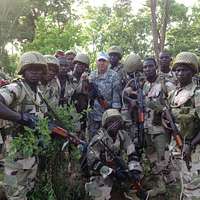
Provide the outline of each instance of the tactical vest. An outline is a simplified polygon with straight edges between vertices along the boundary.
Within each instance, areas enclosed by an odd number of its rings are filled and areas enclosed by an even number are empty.
[[[200,127],[200,123],[199,118],[196,111],[196,100],[195,102],[196,95],[199,89],[196,85],[193,84],[190,89],[186,90],[182,90],[179,95],[179,90],[175,90],[171,95],[170,93],[170,101],[173,115],[177,124],[180,129],[181,134],[183,138],[187,140],[191,140],[196,134],[198,134]]]

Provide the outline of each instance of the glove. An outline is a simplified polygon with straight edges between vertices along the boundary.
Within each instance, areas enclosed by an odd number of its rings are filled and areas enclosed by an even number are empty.
[[[118,179],[120,181],[125,181],[127,178],[127,172],[126,171],[119,168],[115,171],[115,173],[114,174],[117,180]]]
[[[140,178],[141,172],[137,170],[131,170],[129,173],[130,178],[134,181],[137,182],[141,181],[140,180]]]
[[[29,113],[21,113],[21,119],[16,123],[22,124],[20,125],[26,126],[32,129],[34,129],[36,127],[37,119],[37,118]]]

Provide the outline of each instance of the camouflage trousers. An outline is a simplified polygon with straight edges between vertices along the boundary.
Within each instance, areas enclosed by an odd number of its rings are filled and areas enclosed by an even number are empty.
[[[198,146],[195,151],[192,155],[191,169],[189,171],[184,160],[181,159],[181,156],[176,156],[175,160],[174,161],[177,166],[177,172],[180,176],[180,179],[182,184],[181,189],[182,187],[182,199],[185,200],[199,200],[200,198],[200,146]]]
[[[38,166],[35,157],[31,157],[26,159],[21,159],[11,162],[6,160],[5,162],[4,177],[4,186],[9,200],[24,200],[28,199],[26,197],[27,193],[33,189]]]
[[[5,157],[4,170],[4,176],[3,185],[5,189],[6,193],[7,196],[9,200],[26,200],[27,198],[27,193],[33,189],[37,172],[38,165],[36,157],[32,157],[26,158],[20,157],[12,162],[9,158]],[[6,150],[7,154],[8,153],[10,149],[10,145],[12,141],[12,136],[8,135],[5,142]]]

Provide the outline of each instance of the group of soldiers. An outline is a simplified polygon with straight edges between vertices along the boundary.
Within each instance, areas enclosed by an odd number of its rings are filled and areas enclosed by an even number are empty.
[[[200,149],[198,145],[200,141],[200,91],[198,83],[194,77],[198,72],[199,62],[197,56],[190,52],[181,52],[173,60],[169,52],[165,51],[161,52],[157,61],[152,57],[148,57],[143,60],[136,54],[130,54],[122,63],[123,52],[119,46],[111,46],[107,53],[102,52],[97,55],[96,64],[96,70],[90,71],[90,60],[87,54],[74,52],[70,50],[66,52],[58,51],[53,55],[43,55],[38,52],[26,52],[20,56],[18,73],[21,77],[0,88],[0,108],[1,130],[7,130],[3,140],[5,151],[9,153],[9,145],[17,134],[14,130],[16,126],[35,128],[35,116],[40,117],[46,116],[49,111],[44,99],[53,107],[64,107],[73,103],[78,113],[83,113],[77,128],[77,135],[88,143],[84,154],[89,175],[85,188],[91,198],[97,200],[122,199],[130,199],[130,190],[134,191],[132,199],[149,199],[161,196],[164,200],[167,185],[181,186],[180,199],[189,200],[200,199]],[[19,154],[15,160],[4,159],[4,179],[3,183],[6,193],[7,199],[14,200],[27,200],[27,193],[33,189],[37,173],[38,161],[36,156],[25,158]],[[150,176],[157,181],[151,186],[145,185]],[[123,183],[128,184],[128,189],[122,188]],[[20,132],[23,136],[23,127]]]

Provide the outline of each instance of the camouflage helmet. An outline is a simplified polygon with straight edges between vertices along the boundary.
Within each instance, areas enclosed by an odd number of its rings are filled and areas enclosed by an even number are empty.
[[[120,119],[121,121],[122,119],[122,117],[120,113],[117,109],[110,109],[106,110],[103,114],[102,119],[102,126],[105,126],[108,121],[113,117],[116,117]]]
[[[21,75],[22,75],[25,69],[26,69],[32,65],[37,66],[42,68],[45,73],[47,72],[47,64],[46,60],[42,54],[38,52],[34,51],[29,51],[31,52],[27,52],[23,54],[22,54],[21,58],[20,56],[19,65],[18,74]]]
[[[134,53],[133,53],[129,55],[124,62],[124,68],[127,73],[130,73],[138,71],[142,71],[142,62],[140,56]]]
[[[79,53],[81,54],[77,54],[74,59],[74,63],[79,62],[83,63],[89,66],[90,62],[88,55],[87,55],[83,53]]]
[[[199,62],[197,57],[196,54],[189,52],[182,52],[180,53],[176,56],[174,61],[173,63],[172,70],[175,70],[178,65],[178,64],[185,63],[183,64],[188,64],[188,68],[189,66],[194,72],[195,73],[196,73],[198,68]]]
[[[66,56],[70,54],[74,54],[72,55],[76,56],[76,52],[72,50],[67,50],[65,53]]]
[[[108,54],[115,53],[119,54],[121,58],[123,56],[123,52],[121,47],[119,46],[111,46],[108,50]]]
[[[46,60],[47,64],[51,64],[55,65],[59,67],[60,63],[59,65],[59,61],[55,56],[49,55],[44,55],[44,56]]]

